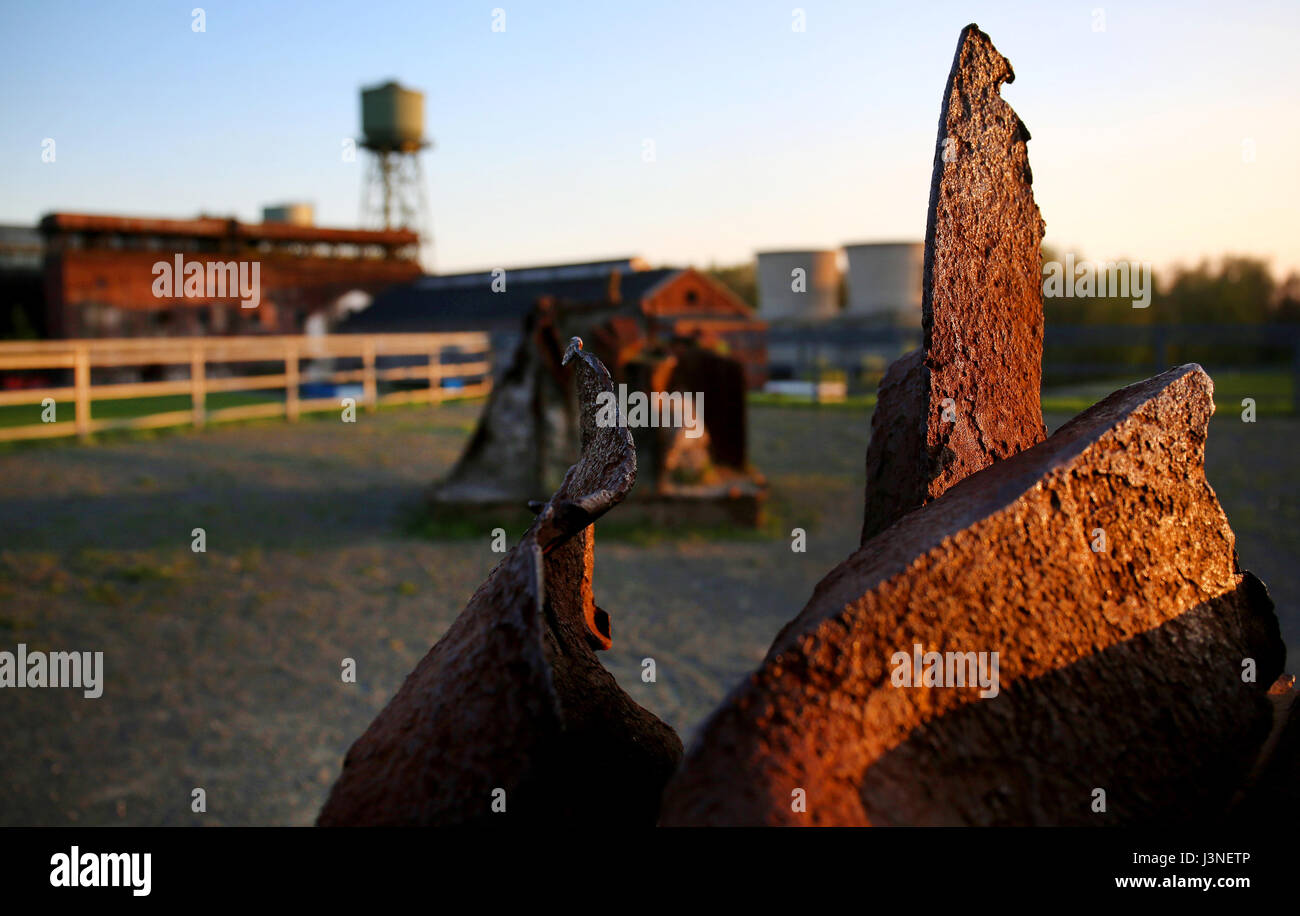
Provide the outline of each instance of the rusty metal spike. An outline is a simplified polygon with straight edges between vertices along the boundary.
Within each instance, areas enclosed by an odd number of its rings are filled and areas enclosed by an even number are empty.
[[[1236,565],[1234,536],[1203,472],[1204,443],[1213,406],[1211,381],[1198,365],[1175,369],[1111,395],[1038,445],[973,475],[865,544],[819,584],[804,611],[779,634],[762,665],[733,692],[702,729],[664,798],[664,824],[981,825],[1184,823],[1222,817],[1270,728],[1267,685],[1279,674],[1285,652],[1266,588]],[[921,652],[998,653],[998,689],[990,696],[972,684],[910,685],[897,675],[918,645]],[[1248,657],[1257,663],[1259,683],[1243,682],[1241,664]],[[1096,786],[1109,794],[1104,818],[1090,807]],[[1097,527],[1110,534],[1105,552],[1092,547]],[[794,790],[806,792],[806,813],[791,807]]]
[[[1043,322],[1040,249],[1045,226],[1034,200],[1026,143],[1030,134],[1012,108],[1001,97],[999,86],[1014,79],[1012,67],[977,26],[969,25],[962,32],[943,97],[928,210],[923,283],[923,350],[908,354],[891,366],[882,383],[867,455],[867,481],[862,542],[974,472],[1040,442],[1046,435],[1040,404]]]
[[[613,391],[609,374],[594,356],[576,353],[583,432],[582,455],[520,541],[495,568],[444,637],[438,641],[347,754],[342,772],[319,816],[320,825],[583,824],[654,825],[661,792],[681,756],[682,744],[672,729],[633,701],[598,661],[593,650],[609,647],[609,616],[595,605],[591,587],[594,557],[592,522],[625,497],[636,479],[635,450],[627,428],[598,426],[594,419],[598,394]],[[505,789],[506,813],[492,812],[493,790]]]

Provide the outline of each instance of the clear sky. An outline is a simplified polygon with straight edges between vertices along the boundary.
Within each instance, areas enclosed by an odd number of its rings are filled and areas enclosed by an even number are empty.
[[[424,158],[439,271],[640,254],[658,263],[736,262],[759,250],[922,237],[941,92],[961,27],[975,20],[1012,62],[1018,79],[1003,92],[1034,134],[1028,148],[1049,243],[1084,257],[1144,259],[1160,267],[1228,252],[1269,256],[1277,271],[1300,267],[1300,2],[1061,3],[913,2],[559,2],[217,2],[16,2],[0,2],[0,221],[28,223],[55,209],[183,217],[203,211],[256,220],[264,203],[314,201],[319,224],[348,226],[358,222],[363,163],[342,161],[342,139],[359,134],[359,87],[392,78],[427,92],[426,124],[438,147]],[[202,3],[207,31],[193,32],[191,10]],[[43,139],[55,139],[55,162],[41,162]],[[492,32],[493,9],[505,10],[505,32]],[[806,32],[792,29],[796,6],[805,13]],[[655,162],[644,162],[645,140],[654,141]],[[1244,140],[1253,142],[1254,161],[1243,161]]]

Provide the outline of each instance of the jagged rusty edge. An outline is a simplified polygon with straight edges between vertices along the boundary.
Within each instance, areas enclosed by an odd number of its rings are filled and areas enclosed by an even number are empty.
[[[1268,696],[1273,708],[1273,726],[1268,738],[1263,744],[1250,774],[1233,800],[1229,814],[1230,821],[1236,825],[1261,826],[1265,824],[1290,825],[1300,813],[1300,727],[1300,695],[1294,675],[1283,675],[1269,688]],[[1259,589],[1267,591],[1262,582],[1255,580]]]
[[[450,471],[430,488],[431,507],[436,512],[474,506],[507,504],[515,500],[537,495],[542,486],[542,440],[537,409],[542,371],[549,368],[543,343],[550,314],[546,309],[538,308],[528,313],[523,320],[523,332],[502,375],[494,384],[468,442]],[[510,435],[501,434],[504,427]]]
[[[526,539],[509,551],[470,599],[465,609],[401,684],[399,689],[347,752],[341,772],[316,821],[321,826],[409,826],[487,822],[491,790],[525,782],[532,760],[554,741],[562,728],[561,705],[542,646],[544,583],[542,552],[532,539]],[[510,690],[496,688],[498,678],[506,674],[511,678]],[[509,753],[501,753],[499,745],[509,742]]]
[[[1033,197],[1027,146],[1029,130],[1000,92],[1001,84],[1014,81],[1014,70],[985,33],[972,23],[961,32],[942,99],[928,205],[922,288],[923,347],[895,361],[882,381],[867,453],[862,543],[972,473],[1046,438],[1039,401],[1043,328],[1040,258],[1043,221]],[[956,421],[943,421],[943,399],[952,397]]]
[[[975,474],[866,544],[820,582],[806,608],[779,633],[761,666],[733,690],[701,728],[681,769],[665,794],[664,824],[1062,823],[1168,822],[1192,799],[1203,805],[1182,815],[1191,820],[1219,816],[1267,733],[1268,707],[1261,686],[1237,678],[1236,650],[1256,659],[1263,683],[1280,672],[1285,651],[1266,590],[1237,564],[1232,532],[1202,468],[1205,431],[1213,410],[1212,383],[1194,363],[1118,391],[1063,426],[1048,441]],[[1059,575],[1069,564],[1044,565],[1034,594],[1060,597],[1065,606],[1039,602],[1033,615],[1014,600],[970,618],[960,602],[981,594],[979,583],[965,583],[958,604],[933,608],[924,598],[954,587],[961,557],[978,558],[987,539],[1013,535],[1021,547],[1033,543],[1028,526],[1054,525],[1062,542],[1050,556],[1088,555],[1088,532],[1070,533],[1095,490],[1079,491],[1083,456],[1091,453],[1098,487],[1122,482],[1129,505],[1146,505],[1144,520],[1152,525],[1131,543],[1138,569],[1126,575],[1120,558],[1107,574],[1118,582],[1167,572],[1168,583],[1133,586],[1112,597],[1106,582]],[[892,692],[884,650],[921,635],[926,649],[1003,650],[1003,695],[986,707],[953,693],[916,698]],[[1197,515],[1170,529],[1160,527],[1160,484],[1188,490]],[[1106,775],[1120,779],[1111,818],[1092,817],[1083,781],[1106,785]],[[1196,462],[1195,466],[1167,468],[1145,454],[1149,437],[1171,423],[1183,431],[1163,441],[1164,460]],[[1109,596],[1088,625],[1104,625],[1105,640],[1072,619],[1091,589]],[[1032,736],[1068,728],[1070,763]],[[1141,535],[1155,536],[1157,526],[1186,550],[1162,559]],[[1094,693],[1108,700],[1083,723],[1073,721]],[[806,788],[808,817],[791,809],[791,788]],[[1068,784],[1069,793],[1044,795],[1037,780]],[[1001,575],[964,566],[961,574],[999,581]],[[1179,531],[1190,524],[1209,526],[1203,533]],[[1142,746],[1145,763],[1128,759]],[[1040,634],[1023,647],[1026,631]]]
[[[546,553],[593,522],[627,497],[635,483],[637,470],[635,443],[618,410],[617,399],[612,402],[614,424],[607,426],[598,425],[596,419],[598,398],[603,393],[613,394],[614,390],[610,373],[600,360],[586,351],[578,350],[574,355],[575,374],[580,408],[581,457],[568,471],[555,493],[540,511],[529,531]]]
[[[629,431],[620,423],[608,428],[595,424],[597,395],[614,391],[609,373],[597,358],[583,353],[576,370],[583,427],[582,454],[524,536],[488,576],[446,634],[433,647],[346,755],[343,771],[317,819],[320,826],[490,823],[490,790],[506,786],[524,798],[529,811],[561,819],[588,817],[616,822],[654,823],[660,792],[681,756],[682,745],[673,730],[631,700],[592,654],[590,601],[591,523],[624,498],[635,481],[635,451]],[[589,774],[575,752],[598,759],[602,772]],[[576,554],[564,547],[581,534]],[[566,697],[577,719],[565,715]],[[566,739],[566,728],[576,725],[574,736]],[[591,798],[593,784],[604,790]]]

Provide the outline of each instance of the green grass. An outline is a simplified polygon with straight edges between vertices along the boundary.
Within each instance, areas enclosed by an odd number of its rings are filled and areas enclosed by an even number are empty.
[[[1261,415],[1288,415],[1293,413],[1292,375],[1284,370],[1258,371],[1211,371],[1216,409],[1221,412],[1241,412],[1243,398],[1255,398],[1257,412]],[[1085,382],[1051,388],[1043,394],[1043,411],[1076,413],[1086,409],[1117,389],[1144,379],[1145,375],[1127,375],[1104,380]]]
[[[133,584],[154,581],[174,581],[181,577],[181,573],[175,565],[170,564],[146,563],[130,564],[115,570],[113,574],[125,582]]]
[[[92,401],[91,413],[92,419],[130,419],[160,413],[190,410],[192,405],[189,395],[168,395],[152,397]],[[278,396],[255,392],[218,392],[207,395],[206,406],[209,411],[232,407],[280,401]],[[39,404],[0,406],[0,428],[34,425],[42,422],[43,407]],[[56,402],[56,420],[69,421],[75,417],[75,403],[69,400]]]
[[[811,407],[825,409],[858,410],[873,408],[876,404],[877,398],[875,394],[851,395],[841,401],[817,402],[791,395],[760,392],[750,392],[746,398],[750,406],[767,407]]]
[[[126,420],[155,414],[191,410],[192,404],[189,395],[170,395],[153,397],[92,401],[91,416],[94,420]],[[283,403],[283,394],[251,390],[251,392],[218,392],[209,394],[205,400],[208,414],[227,408],[254,404]],[[40,424],[43,408],[38,404],[0,406],[0,428]],[[93,435],[98,442],[116,439],[150,439],[162,435],[190,431],[194,428],[187,423],[177,426],[137,430],[127,429],[101,430]],[[50,439],[37,439],[0,443],[0,452],[15,449],[47,447],[54,443],[77,443],[72,435]],[[209,421],[225,426],[253,426],[284,423],[284,417],[271,417],[230,420],[209,417]],[[73,420],[75,413],[74,401],[58,401],[56,405],[56,419],[61,422]],[[328,420],[338,415],[330,410],[314,410],[301,413],[300,420]],[[379,412],[428,407],[428,404],[391,403],[378,405]],[[445,431],[470,432],[475,424],[456,423],[436,428]],[[452,396],[442,401],[441,405],[486,400],[481,396],[464,398]]]
[[[596,522],[596,529],[601,540],[647,547],[667,543],[754,541],[767,541],[785,537],[787,530],[783,508],[769,503],[764,509],[762,522],[757,529],[728,523],[692,526],[652,525],[642,521],[620,519],[617,509]],[[534,517],[527,509],[485,509],[476,513],[468,509],[441,515],[431,512],[428,505],[410,506],[399,521],[398,529],[407,536],[430,541],[456,541],[480,539],[497,527],[505,529],[509,543],[530,526]]]
[[[784,522],[770,506],[765,508],[761,524],[757,529],[730,523],[697,526],[681,525],[653,525],[632,521],[624,521],[618,518],[616,508],[608,516],[596,522],[596,531],[600,539],[642,547],[650,547],[662,544],[725,542],[758,542],[779,539],[784,536]]]
[[[1258,371],[1216,371],[1210,373],[1214,382],[1216,408],[1222,412],[1240,412],[1243,398],[1255,398],[1257,412],[1261,415],[1293,415],[1293,375],[1284,369]],[[1087,409],[1114,391],[1148,377],[1136,374],[1055,386],[1044,391],[1041,399],[1043,412],[1074,414]],[[858,411],[875,408],[876,394],[853,395],[841,402],[815,403],[803,398],[752,391],[747,398],[750,407],[788,407]]]

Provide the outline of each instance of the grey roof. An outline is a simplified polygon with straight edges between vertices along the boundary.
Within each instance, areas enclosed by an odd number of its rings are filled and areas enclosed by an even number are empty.
[[[506,290],[494,293],[491,273],[423,277],[383,291],[369,307],[347,319],[338,331],[348,333],[418,332],[515,329],[542,296],[573,303],[597,303],[607,301],[611,273],[625,262],[604,262],[599,269],[580,270],[578,276],[566,276],[560,268],[594,268],[599,265],[567,265],[506,272]],[[619,290],[624,303],[636,303],[652,288],[680,271],[676,268],[620,271]]]
[[[7,245],[20,245],[43,248],[44,244],[44,237],[36,226],[5,224],[0,226],[0,243]]]

